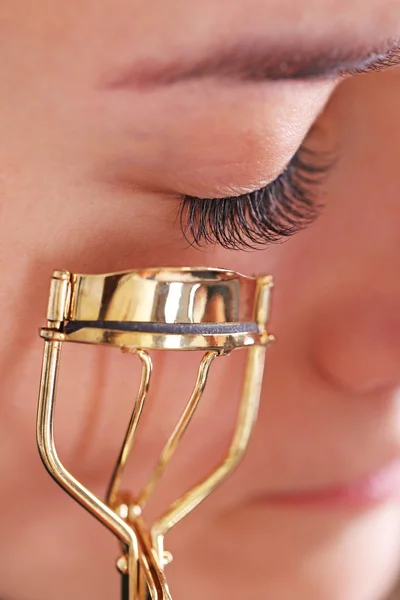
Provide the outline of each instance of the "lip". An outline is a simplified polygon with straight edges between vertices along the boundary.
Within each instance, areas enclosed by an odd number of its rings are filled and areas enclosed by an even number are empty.
[[[312,489],[273,493],[262,497],[262,501],[272,505],[286,505],[296,507],[323,507],[332,508],[336,507],[361,508],[381,503],[400,496],[400,458],[389,463],[367,476],[353,480],[347,483]]]

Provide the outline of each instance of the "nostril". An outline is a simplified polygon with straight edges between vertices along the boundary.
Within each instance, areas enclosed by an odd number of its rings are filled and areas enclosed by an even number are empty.
[[[312,336],[312,357],[315,366],[320,375],[332,385],[357,393],[366,394],[390,390],[400,385],[400,310],[384,303],[360,303],[354,304],[354,300],[346,305],[335,306],[330,312],[326,311],[317,318]]]

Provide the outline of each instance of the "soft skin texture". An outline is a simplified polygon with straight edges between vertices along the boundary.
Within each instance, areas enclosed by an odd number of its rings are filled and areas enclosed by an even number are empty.
[[[350,38],[366,45],[400,34],[399,0],[251,0],[159,1],[119,0],[52,2],[44,0],[2,0],[0,18],[2,73],[0,80],[0,238],[2,335],[0,345],[0,597],[4,600],[117,600],[119,583],[113,565],[119,551],[114,539],[60,491],[43,470],[35,446],[35,417],[42,348],[36,329],[44,323],[49,278],[55,267],[90,273],[160,265],[200,265],[224,267],[247,273],[273,273],[276,283],[270,328],[279,340],[269,352],[259,421],[246,460],[232,479],[172,533],[168,545],[176,560],[168,569],[174,599],[384,600],[398,576],[400,545],[400,501],[398,496],[365,508],[297,507],[270,501],[270,494],[348,482],[370,473],[400,455],[400,319],[399,238],[400,73],[395,69],[346,81],[280,82],[242,85],[213,81],[191,82],[163,90],[114,89],[106,84],[126,65],[141,60],[197,54],[217,41],[257,37],[272,43],[284,40],[299,45],[329,40],[338,45]],[[176,221],[177,196],[182,192],[210,197],[254,189],[278,175],[315,121],[309,141],[316,150],[337,152],[338,159],[326,182],[325,208],[317,223],[285,243],[257,253],[229,252],[214,246],[201,251],[187,247]],[[60,455],[73,473],[98,494],[103,494],[119,446],[140,374],[137,359],[102,349],[68,347],[63,357],[56,431]],[[152,508],[154,513],[208,469],[225,448],[231,432],[240,387],[242,354],[215,363],[208,393],[186,442]],[[156,377],[126,485],[133,488],[143,481],[192,387],[198,356],[157,355],[154,360]]]

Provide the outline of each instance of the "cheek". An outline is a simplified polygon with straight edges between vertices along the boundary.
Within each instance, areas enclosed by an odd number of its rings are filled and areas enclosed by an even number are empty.
[[[246,590],[244,595],[234,597],[264,598],[267,589],[269,597],[282,599],[305,598],[312,600],[346,598],[384,598],[394,580],[399,546],[399,506],[391,506],[378,509],[362,515],[357,519],[349,515],[267,508],[253,505],[239,508],[224,515],[212,523],[212,530],[206,527],[197,535],[195,548],[189,543],[186,556],[199,568],[212,576],[215,590],[221,592],[215,597],[224,597],[227,579],[234,590]],[[171,576],[177,580],[171,583],[181,586],[180,578],[185,575],[178,571],[178,565],[171,565]],[[354,567],[354,555],[362,570]],[[360,577],[360,571],[368,573],[368,577]],[[204,598],[208,595],[204,581]],[[197,585],[202,586],[201,578],[197,578]],[[371,545],[371,538],[377,541]]]

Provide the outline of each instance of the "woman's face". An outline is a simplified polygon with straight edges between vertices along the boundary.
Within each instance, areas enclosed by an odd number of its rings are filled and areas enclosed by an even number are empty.
[[[400,33],[400,0],[245,0],[161,1],[119,0],[52,2],[44,0],[2,0],[0,22],[2,65],[0,82],[1,310],[2,315],[0,440],[1,528],[0,597],[6,600],[117,599],[118,583],[112,565],[119,552],[114,539],[51,483],[40,463],[35,446],[35,413],[42,347],[36,330],[44,321],[49,276],[55,267],[89,273],[162,265],[219,266],[250,274],[272,273],[276,283],[270,328],[278,340],[269,351],[260,417],[247,458],[238,473],[172,535],[167,546],[176,556],[168,570],[175,598],[273,598],[277,600],[376,600],[385,598],[397,574],[400,549],[400,277],[400,170],[400,71],[382,68],[397,58],[382,56]],[[304,142],[312,151],[312,160],[335,156],[315,200],[325,205],[317,221],[287,241],[257,252],[231,251],[217,245],[189,246],[179,228],[178,208],[183,194],[206,199],[241,195],[272,184]],[[95,492],[102,495],[122,438],[140,372],[134,358],[97,349],[67,348],[64,358],[56,428],[60,456],[73,473]],[[185,489],[221,455],[230,437],[241,379],[241,353],[218,362],[181,460],[175,461],[166,486],[160,488],[154,511]],[[132,488],[148,474],[193,385],[198,356],[155,356],[156,379],[127,485]],[[382,72],[345,77],[374,64]]]

